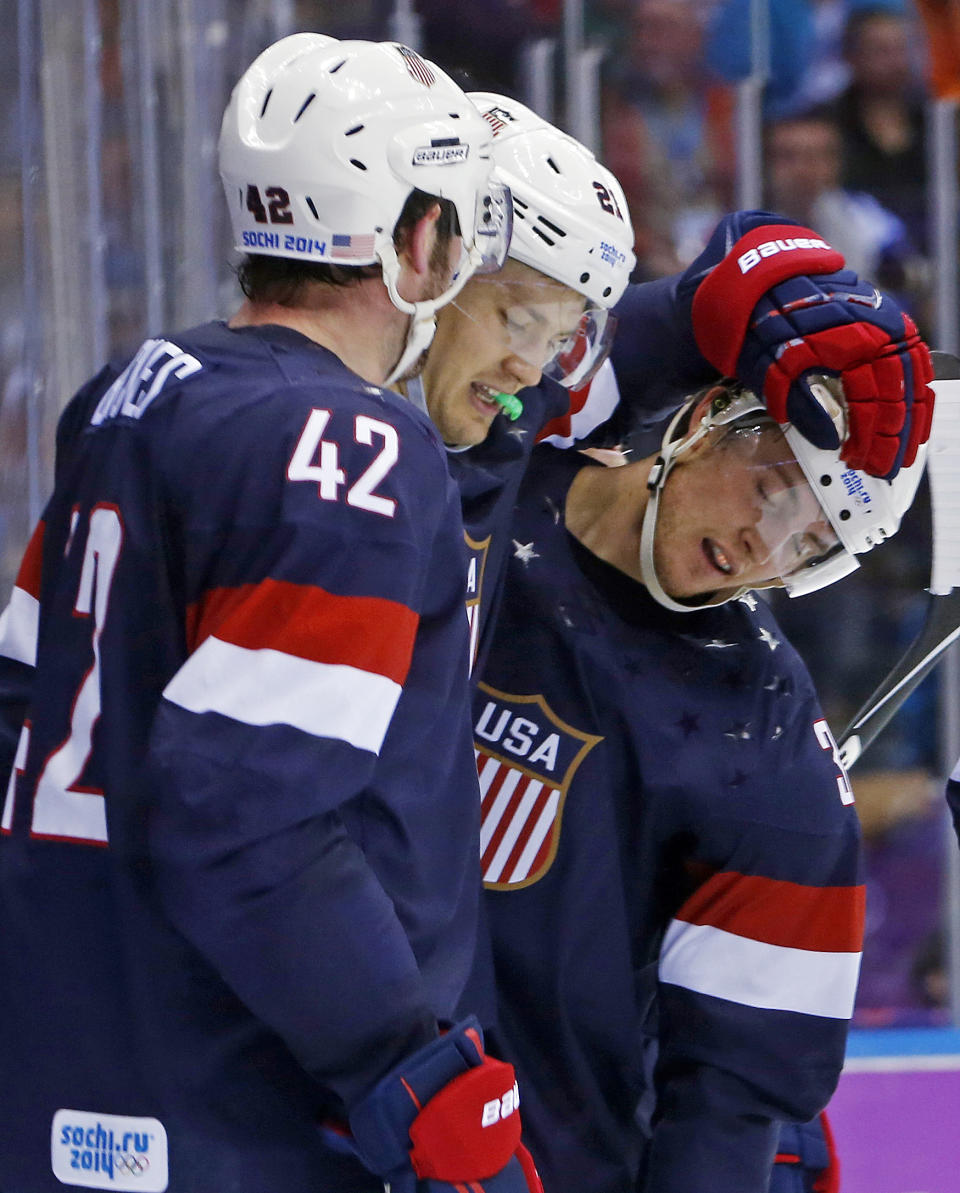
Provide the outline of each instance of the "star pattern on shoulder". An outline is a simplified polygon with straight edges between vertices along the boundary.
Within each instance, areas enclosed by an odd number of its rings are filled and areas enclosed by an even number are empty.
[[[762,626],[758,635],[759,639],[765,643],[771,651],[775,651],[782,642],[768,629]]]
[[[704,640],[703,644],[706,649],[728,649],[737,647],[739,643],[716,638],[708,641]]]
[[[724,730],[724,736],[731,739],[742,741],[750,740],[753,737],[749,721],[734,721],[728,729]]]
[[[684,711],[679,719],[674,724],[682,731],[685,738],[689,737],[700,729],[699,718],[696,714]]]
[[[528,430],[525,428],[515,426],[508,429],[508,435],[515,437],[518,441],[522,441],[524,437],[528,434]]]
[[[555,525],[559,525],[561,514],[561,507],[549,496],[545,496],[544,501]]]
[[[748,609],[752,612],[756,611],[758,604],[757,598],[750,592],[747,592],[738,598],[740,602],[747,606]]]
[[[784,729],[782,725],[776,725],[770,739],[773,743],[777,741],[783,736]]]
[[[793,690],[793,682],[791,677],[787,676],[777,676],[775,675],[763,686],[765,691],[772,692],[779,696],[788,696],[792,694]]]
[[[516,540],[512,540],[514,548],[514,556],[527,566],[533,559],[541,557],[534,549],[533,541],[524,545]]]

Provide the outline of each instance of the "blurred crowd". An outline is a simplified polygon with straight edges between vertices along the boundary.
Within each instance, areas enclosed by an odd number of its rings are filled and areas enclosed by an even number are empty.
[[[770,0],[762,147],[764,206],[811,226],[844,253],[851,267],[897,294],[930,339],[933,333],[927,174],[927,42],[922,19],[911,0]],[[736,208],[738,85],[758,66],[750,36],[751,0],[584,0],[584,42],[601,48],[599,156],[621,178],[636,232],[637,281],[673,274],[696,257],[721,213]],[[148,330],[150,309],[165,323],[193,322],[189,296],[204,263],[184,251],[179,225],[192,171],[167,156],[175,152],[191,115],[175,89],[184,71],[175,6],[161,1],[154,9],[154,85],[146,90],[173,135],[158,127],[156,200],[162,213],[162,293],[150,293],[147,214],[144,209],[145,116],[133,82],[143,70],[133,6],[99,0],[99,244],[86,246],[88,263],[102,253],[109,351],[129,351]],[[927,776],[940,770],[933,687],[923,685],[871,753],[871,777],[854,780],[871,844],[868,861],[874,888],[860,1012],[865,1022],[943,1012],[942,957],[936,933],[940,850],[930,851],[940,812]],[[196,8],[212,15],[196,39],[219,73],[206,73],[207,113],[222,110],[227,79],[263,45],[292,29],[316,29],[342,37],[413,37],[464,86],[523,97],[520,57],[537,39],[564,37],[561,0],[492,0],[472,10],[446,0],[355,0],[348,6],[337,0],[206,0]],[[776,600],[777,616],[814,673],[831,724],[838,734],[916,631],[929,572],[929,507],[922,499],[911,510],[909,527],[823,602]],[[29,394],[44,381],[24,370],[23,229],[42,214],[21,185],[42,168],[49,197],[58,154],[49,147],[32,162],[25,160],[16,37],[0,42],[3,134],[0,152],[0,232],[7,247],[0,280],[0,574],[6,592],[30,526],[23,496],[27,479]],[[196,172],[213,174],[211,136],[199,142]],[[212,195],[211,236],[223,234],[219,194]],[[69,218],[70,201],[58,209],[51,200],[45,218]],[[44,306],[55,288],[46,274],[37,280]],[[563,79],[558,72],[556,121],[563,125]],[[56,71],[42,76],[45,97],[56,95]],[[918,775],[911,785],[889,784],[884,775]],[[232,291],[232,278],[211,276],[208,285]],[[33,223],[44,253],[46,224]],[[77,278],[79,302],[85,301],[85,272]],[[45,270],[61,267],[51,253],[43,258]],[[68,158],[59,185],[71,181]],[[52,418],[42,437],[52,443]],[[38,0],[38,13],[56,9]],[[918,871],[924,882],[903,880]]]

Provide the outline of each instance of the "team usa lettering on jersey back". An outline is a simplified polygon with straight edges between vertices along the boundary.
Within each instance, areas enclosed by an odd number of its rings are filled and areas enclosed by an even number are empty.
[[[105,392],[90,419],[91,425],[98,426],[117,415],[139,419],[171,379],[181,381],[201,370],[202,366],[198,359],[169,340],[147,339],[124,371]]]

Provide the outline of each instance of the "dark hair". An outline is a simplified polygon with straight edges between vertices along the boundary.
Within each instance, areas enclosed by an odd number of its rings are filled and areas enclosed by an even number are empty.
[[[844,58],[849,58],[855,49],[862,29],[875,20],[890,20],[901,25],[905,24],[905,15],[897,9],[885,4],[875,4],[856,8],[848,16],[842,33],[841,50]]]
[[[381,277],[381,267],[377,264],[351,266],[270,256],[263,254],[246,254],[235,271],[243,294],[253,302],[274,303],[284,306],[297,306],[305,286],[317,283],[335,287],[351,286],[366,278]],[[451,237],[459,234],[459,224],[455,207],[451,201],[437,198],[415,188],[408,196],[394,229],[394,240],[401,248],[416,224],[438,203],[441,211],[437,226],[437,261],[444,253]]]

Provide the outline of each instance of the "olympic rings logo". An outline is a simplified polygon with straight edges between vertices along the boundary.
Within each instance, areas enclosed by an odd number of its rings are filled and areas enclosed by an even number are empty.
[[[130,1153],[114,1153],[114,1166],[120,1171],[132,1176],[143,1176],[149,1167],[149,1159],[145,1156],[140,1156]]]

